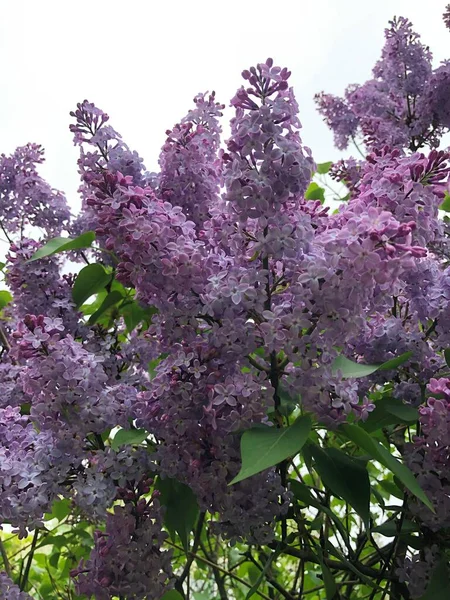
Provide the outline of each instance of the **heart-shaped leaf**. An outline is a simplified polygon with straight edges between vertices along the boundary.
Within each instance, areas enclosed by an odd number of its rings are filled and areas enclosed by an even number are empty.
[[[85,267],[79,272],[72,289],[72,297],[77,307],[79,307],[90,297],[94,294],[104,289],[107,284],[111,281],[112,275],[106,272],[105,268],[101,264],[93,263]]]
[[[286,428],[264,427],[253,428],[244,432],[241,439],[241,454],[242,464],[241,469],[237,476],[231,481],[230,485],[234,484],[273,466],[298,453],[306,442],[312,426],[309,416],[301,416],[291,426]]]
[[[316,445],[311,444],[311,450],[314,461],[314,467],[325,486],[329,488],[333,494],[347,501],[357,512],[361,516],[367,528],[369,523],[370,515],[369,505],[370,499],[370,483],[368,473],[364,463],[349,456],[343,452],[336,448],[329,448],[323,449]]]

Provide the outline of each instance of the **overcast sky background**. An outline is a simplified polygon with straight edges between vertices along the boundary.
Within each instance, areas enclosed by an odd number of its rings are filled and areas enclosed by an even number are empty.
[[[165,130],[171,127],[190,109],[195,93],[215,89],[218,100],[226,104],[241,84],[240,71],[271,56],[277,65],[286,66],[292,71],[291,79],[300,107],[303,143],[311,147],[317,162],[336,159],[340,154],[333,146],[332,136],[315,110],[313,95],[322,90],[340,95],[348,84],[365,82],[380,55],[384,28],[394,15],[407,16],[433,52],[435,64],[450,56],[450,33],[441,22],[446,0],[377,0],[287,0],[281,1],[209,0],[131,0],[118,2],[113,0],[0,0],[0,68],[3,89],[0,95],[0,152],[9,153],[17,146],[32,141],[45,146],[47,160],[41,171],[53,187],[63,190],[74,209],[79,206],[76,190],[79,183],[76,165],[77,153],[68,130],[70,110],[86,98],[107,112],[113,127],[120,132],[129,146],[139,152],[149,170],[156,170],[159,150],[165,139]]]

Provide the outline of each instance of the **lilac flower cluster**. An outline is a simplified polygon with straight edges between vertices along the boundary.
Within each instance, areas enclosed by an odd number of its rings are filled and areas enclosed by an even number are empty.
[[[68,443],[75,445],[77,438],[82,443],[88,433],[102,433],[105,429],[119,425],[127,428],[129,405],[134,389],[121,384],[111,387],[107,385],[108,378],[102,366],[102,358],[89,352],[69,335],[61,338],[60,333],[65,330],[61,320],[47,317],[28,315],[14,333],[15,345],[10,354],[19,360],[26,359],[26,366],[22,371],[20,376],[25,402],[30,402],[30,416],[41,430],[51,430],[56,436],[66,439]]]
[[[79,316],[71,296],[70,276],[61,276],[59,262],[56,257],[51,257],[32,262],[27,262],[41,245],[30,239],[25,238],[10,246],[8,257],[8,269],[6,273],[6,282],[13,295],[13,302],[11,316],[22,320],[28,313],[37,315],[44,314],[50,318],[58,318],[62,320],[65,330],[77,336],[80,330]]]
[[[129,405],[136,393],[135,388],[116,381],[114,385],[108,385],[109,378],[102,366],[102,357],[91,353],[64,331],[62,320],[48,317],[27,315],[12,334],[9,356],[13,362],[4,365],[4,379],[9,382],[9,405],[1,409],[4,433],[0,437],[0,470],[1,474],[0,514],[3,522],[8,522],[25,535],[27,527],[39,526],[44,513],[49,511],[53,501],[60,494],[74,498],[77,505],[93,519],[105,515],[115,498],[117,486],[125,471],[130,479],[141,477],[142,471],[149,468],[149,463],[130,455],[108,451],[98,441],[105,430],[117,426],[128,427]],[[27,407],[28,416],[21,416],[19,407]]]
[[[358,161],[353,158],[341,159],[333,164],[330,169],[329,174],[333,179],[342,183],[347,187],[351,195],[358,191],[356,190],[361,179],[361,174],[363,166],[363,161]]]
[[[433,569],[436,565],[439,554],[439,549],[437,545],[426,547],[423,551],[406,558],[403,565],[396,570],[400,582],[406,582],[408,586],[408,590],[412,599],[422,598],[427,588]]]
[[[113,512],[106,517],[106,532],[97,531],[95,539],[95,547],[88,561],[82,561],[77,569],[72,574],[76,579],[77,591],[90,597],[94,595],[98,600],[108,600],[115,596],[121,596],[131,600],[156,600],[171,588],[172,571],[171,564],[171,551],[160,549],[168,535],[162,532],[162,518],[156,492],[148,500],[144,496],[150,492],[151,480],[141,480],[136,486],[119,489],[119,496],[124,502],[123,506],[116,505]]]
[[[315,95],[319,111],[334,134],[336,146],[344,150],[357,134],[361,134],[367,147],[371,149],[380,149],[385,145],[398,149],[408,148],[413,151],[425,146],[436,147],[442,134],[449,128],[450,118],[448,98],[449,85],[448,66],[447,62],[433,71],[431,63],[432,55],[428,48],[420,42],[420,37],[412,29],[411,23],[405,18],[393,19],[385,33],[385,43],[380,60],[376,64],[373,70],[373,78],[362,85],[352,85],[348,87],[343,98],[323,93]]]
[[[411,500],[410,509],[425,525],[435,532],[450,527],[450,476],[448,466],[448,458],[450,447],[450,380],[446,378],[432,379],[427,387],[430,394],[426,404],[420,407],[421,434],[416,437],[414,444],[409,447],[408,460],[411,467],[417,475],[418,480],[432,502],[435,512],[430,511],[422,504]]]
[[[240,469],[239,437],[234,433],[263,420],[273,392],[269,383],[262,373],[243,373],[231,359],[227,360],[216,351],[203,348],[173,348],[171,354],[159,364],[149,389],[139,395],[136,407],[137,423],[153,432],[161,442],[153,455],[162,473],[190,485],[196,494],[201,508],[220,515],[219,522],[222,532],[233,539],[244,536],[262,543],[271,538],[272,532],[269,526],[275,516],[288,507],[278,505],[278,497],[286,495],[275,472],[266,473],[229,488],[228,483]],[[250,493],[256,484],[261,493],[257,495]]]
[[[87,100],[77,105],[77,110],[70,113],[76,122],[70,125],[70,130],[74,135],[74,144],[80,147],[80,157],[78,161],[79,172],[82,182],[79,190],[82,200],[82,210],[76,219],[71,223],[70,229],[71,235],[79,235],[87,231],[95,230],[98,226],[96,215],[87,204],[87,199],[90,194],[90,179],[94,173],[103,172],[108,169],[112,172],[120,172],[129,177],[137,185],[144,185],[148,175],[145,171],[145,167],[141,158],[136,152],[130,150],[123,140],[121,135],[108,124],[109,116]],[[99,242],[103,246],[103,239],[100,235]],[[86,144],[89,150],[83,149]]]
[[[32,600],[31,596],[25,592],[22,592],[18,586],[13,583],[6,573],[2,572],[4,573],[0,573],[0,597],[6,600]]]
[[[22,536],[27,536],[27,527],[33,528],[42,524],[42,517],[51,507],[53,501],[59,492],[65,475],[64,466],[59,464],[60,453],[56,447],[54,437],[50,431],[37,432],[29,418],[21,415],[18,408],[7,407],[0,410],[0,513],[2,522],[11,524]]]
[[[443,19],[445,24],[448,29],[450,29],[450,3],[448,6],[447,4],[445,11],[443,15]]]
[[[181,207],[188,220],[192,221],[201,229],[208,217],[210,207],[216,203],[219,191],[219,182],[220,164],[217,154],[219,147],[221,130],[218,119],[222,114],[223,105],[215,102],[215,93],[208,96],[200,94],[194,98],[196,108],[192,110],[170,131],[166,132],[168,136],[161,153],[160,162],[161,171],[159,176],[158,195],[163,199],[176,204]]]
[[[78,162],[80,174],[84,182],[87,176],[98,169],[109,169],[114,172],[118,171],[133,178],[136,184],[142,183],[144,167],[142,160],[136,152],[131,151],[123,141],[120,134],[107,124],[109,116],[94,105],[86,100],[77,105],[77,110],[70,113],[76,120],[75,124],[70,125],[70,129],[74,136],[75,145],[87,144],[93,148],[92,152],[82,152]]]
[[[0,217],[1,227],[6,235],[19,233],[23,234],[25,227],[29,225],[42,229],[47,236],[53,236],[58,234],[67,227],[70,219],[70,212],[66,201],[63,195],[50,187],[48,183],[40,177],[37,171],[37,165],[43,162],[43,149],[34,143],[17,149],[11,156],[0,155]]]
[[[272,217],[278,214],[282,205],[300,199],[310,181],[314,166],[309,149],[302,147],[298,131],[300,124],[297,116],[298,106],[288,82],[291,73],[285,68],[274,67],[272,59],[242,72],[243,77],[249,84],[248,88],[241,87],[231,101],[232,106],[236,108],[236,114],[231,123],[232,138],[227,143],[227,152],[222,156],[225,163],[224,180],[227,190],[225,200],[231,203],[241,222],[249,218]]]

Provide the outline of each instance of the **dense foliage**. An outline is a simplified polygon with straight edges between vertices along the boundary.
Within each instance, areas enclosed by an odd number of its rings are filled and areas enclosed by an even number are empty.
[[[0,159],[0,226],[10,246],[2,270],[6,288],[1,292],[0,439],[1,597],[6,599],[235,600],[248,599],[448,599],[450,595],[450,296],[449,195],[450,151],[437,149],[450,124],[450,61],[433,69],[431,53],[405,18],[390,22],[383,51],[369,82],[348,87],[342,99],[322,92],[316,101],[341,150],[354,143],[361,157],[317,165],[299,135],[298,108],[287,70],[269,60],[242,72],[244,84],[232,99],[231,138],[221,147],[222,106],[213,94],[198,94],[190,111],[166,136],[157,173],[150,173],[109,123],[109,116],[87,100],[77,105],[70,128],[80,152],[82,212],[74,218],[63,196],[39,176],[43,150],[32,143]],[[334,181],[346,186],[344,196],[325,199]],[[450,7],[443,19],[450,26]]]

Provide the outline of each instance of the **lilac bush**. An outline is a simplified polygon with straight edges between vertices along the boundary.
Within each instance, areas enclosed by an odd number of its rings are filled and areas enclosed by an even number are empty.
[[[43,150],[33,143],[0,160],[0,226],[10,245],[4,264],[6,290],[0,291],[0,381],[0,516],[5,529],[0,536],[2,597],[143,600],[259,598],[298,600],[306,596],[330,599],[430,598],[438,590],[450,595],[448,571],[449,533],[450,298],[449,195],[450,150],[438,146],[450,126],[448,62],[434,68],[431,53],[405,18],[396,18],[388,25],[385,44],[370,81],[347,88],[343,99],[320,92],[315,100],[340,149],[359,142],[361,156],[317,165],[300,136],[299,108],[289,81],[291,73],[269,59],[242,72],[243,84],[232,98],[231,138],[221,141],[223,105],[212,92],[198,94],[186,116],[166,133],[157,173],[149,173],[138,153],[128,147],[103,110],[85,99],[71,114],[73,140],[79,151],[81,213],[72,216],[63,197],[37,174]],[[319,184],[325,176],[343,183],[349,192],[334,211]]]

